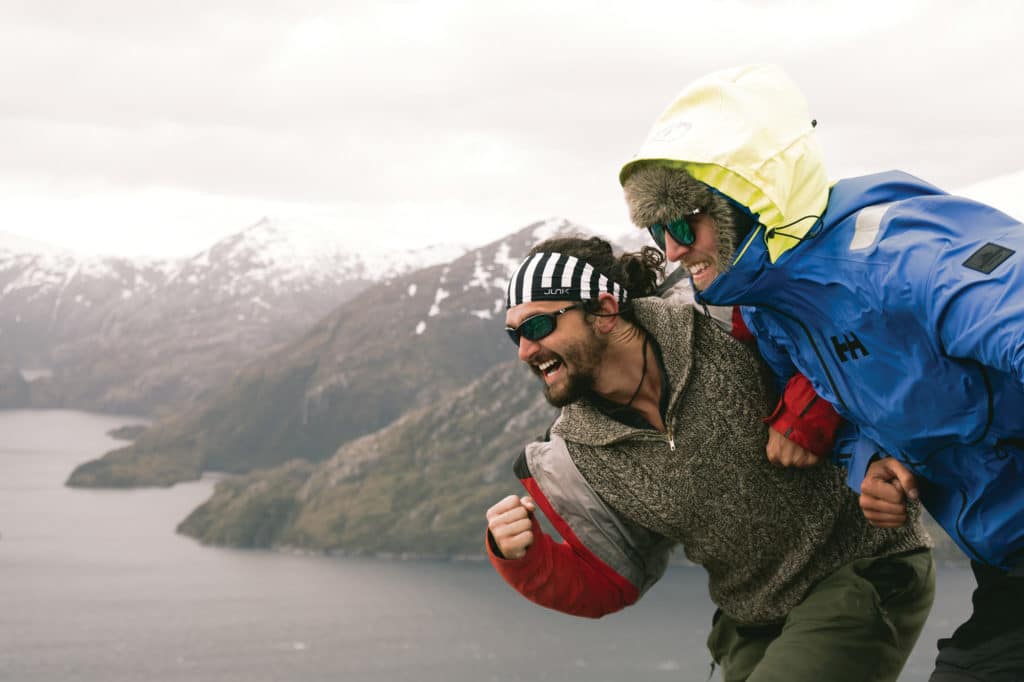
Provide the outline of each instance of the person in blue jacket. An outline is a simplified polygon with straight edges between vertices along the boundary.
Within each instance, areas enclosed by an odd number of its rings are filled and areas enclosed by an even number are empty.
[[[647,230],[670,259],[689,269],[699,303],[737,306],[781,386],[801,373],[847,422],[834,449],[869,521],[881,526],[901,525],[907,499],[919,499],[969,558],[978,581],[971,618],[940,644],[933,680],[1024,680],[1024,399],[1024,225],[993,208],[948,193],[898,170],[829,183],[805,100],[793,82],[777,67],[758,64],[716,72],[689,85],[658,119],[637,156],[619,174],[634,224]]]

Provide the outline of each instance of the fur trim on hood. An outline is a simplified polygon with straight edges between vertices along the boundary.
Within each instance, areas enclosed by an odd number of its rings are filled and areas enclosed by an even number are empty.
[[[712,219],[716,230],[719,274],[726,272],[731,264],[738,245],[754,225],[754,221],[738,207],[732,205],[729,200],[695,179],[684,170],[653,164],[637,167],[624,181],[623,186],[632,222],[642,229],[657,222],[666,223],[691,213],[697,208]]]
[[[764,234],[771,262],[797,243],[815,225],[812,219],[823,214],[828,202],[829,184],[807,104],[795,83],[780,68],[770,65],[749,65],[716,72],[695,81],[679,94],[657,121],[635,158],[624,165],[619,176],[623,185],[642,169],[656,166],[685,171],[689,177],[672,181],[685,184],[688,178],[701,182],[748,210],[766,229]],[[678,195],[683,202],[701,193],[688,189]],[[786,226],[785,232],[773,230]]]

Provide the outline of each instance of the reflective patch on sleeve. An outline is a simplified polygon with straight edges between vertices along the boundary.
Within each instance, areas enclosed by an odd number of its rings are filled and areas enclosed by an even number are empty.
[[[972,254],[963,264],[967,268],[980,272],[987,275],[991,273],[1000,265],[1016,252],[1015,251],[999,245],[989,242]]]
[[[853,251],[867,248],[875,243],[883,216],[893,202],[888,202],[866,207],[859,212],[856,219],[854,235],[849,248]]]

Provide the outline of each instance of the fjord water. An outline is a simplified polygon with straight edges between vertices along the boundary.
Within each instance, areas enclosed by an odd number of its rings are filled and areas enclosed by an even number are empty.
[[[261,682],[293,680],[373,682],[586,680],[707,681],[710,661],[703,644],[712,612],[702,570],[677,566],[634,607],[598,621],[573,618],[530,604],[507,588],[486,563],[368,560],[207,548],[174,533],[174,526],[213,491],[212,478],[164,489],[88,490],[63,487],[74,466],[119,445],[106,431],[139,420],[66,411],[0,411],[0,680],[109,682],[146,680],[161,681]],[[949,634],[969,605],[970,574],[962,568],[943,568],[939,574],[938,599],[927,627],[901,680],[926,679],[933,658],[935,638]]]

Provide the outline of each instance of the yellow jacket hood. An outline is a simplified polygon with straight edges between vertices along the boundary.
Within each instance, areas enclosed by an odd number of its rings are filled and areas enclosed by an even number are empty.
[[[771,65],[751,65],[722,70],[703,77],[684,89],[657,120],[636,157],[622,168],[619,181],[623,183],[633,169],[642,164],[655,163],[685,169],[690,175],[751,210],[768,229],[791,225],[767,242],[771,261],[799,241],[785,236],[803,237],[816,221],[802,217],[823,215],[828,201],[829,183],[806,101],[794,82],[778,67]]]

